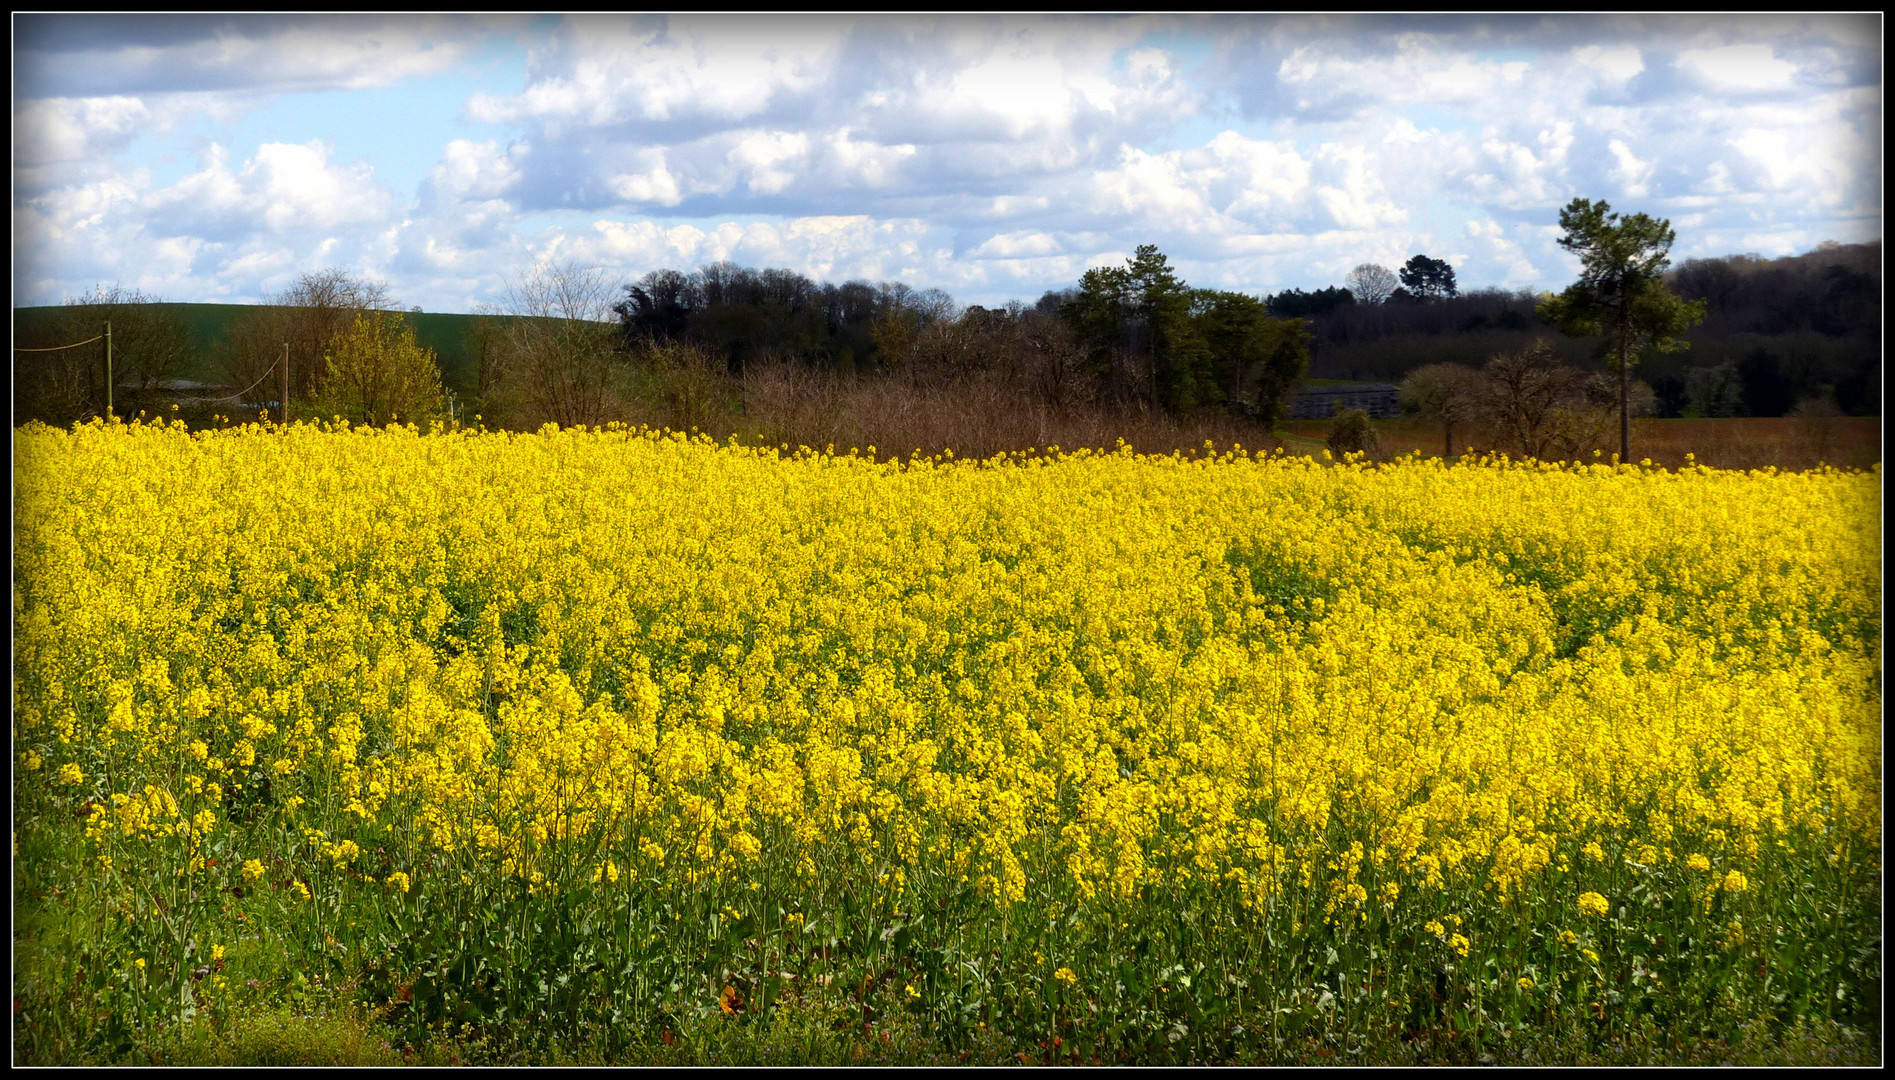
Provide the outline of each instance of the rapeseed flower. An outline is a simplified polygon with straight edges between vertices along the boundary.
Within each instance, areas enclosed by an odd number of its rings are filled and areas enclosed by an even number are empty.
[[[1699,874],[1692,895],[1767,893],[1782,860],[1880,859],[1880,473],[1753,474],[1502,462],[1322,465],[1305,459],[1080,452],[1029,459],[878,461],[728,446],[628,429],[455,436],[311,426],[196,434],[174,425],[100,425],[16,431],[16,744],[22,792],[70,822],[86,868],[135,865],[166,876],[265,838],[298,897],[415,884],[388,865],[444,866],[425,886],[474,891],[517,877],[537,896],[590,881],[757,895],[756,914],[840,887],[910,911],[950,895],[1075,926],[1128,927],[1157,896],[1207,895],[1303,931],[1331,923],[1415,926],[1465,956],[1489,909],[1573,894],[1583,916],[1606,916],[1605,888],[1672,887],[1677,866]],[[293,489],[300,514],[284,517],[275,500]],[[87,782],[98,801],[65,806]]]

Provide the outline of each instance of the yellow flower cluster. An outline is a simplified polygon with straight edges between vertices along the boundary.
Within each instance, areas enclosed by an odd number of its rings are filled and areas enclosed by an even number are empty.
[[[1103,453],[899,462],[729,447],[636,431],[545,431],[533,436],[295,427],[192,434],[180,426],[98,425],[16,431],[15,745],[66,785],[101,784],[89,835],[105,846],[244,830],[260,812],[313,832],[311,861],[347,867],[384,840],[423,890],[427,855],[534,882],[760,880],[765,864],[806,881],[855,877],[893,892],[965,880],[1001,903],[1040,889],[1112,902],[1161,884],[1216,882],[1260,906],[1288,882],[1319,889],[1335,920],[1470,882],[1504,899],[1556,873],[1592,874],[1611,850],[1706,870],[1713,849],[1732,893],[1772,839],[1798,828],[1880,845],[1879,473],[1773,474],[1507,463],[1328,466],[1305,459]]]

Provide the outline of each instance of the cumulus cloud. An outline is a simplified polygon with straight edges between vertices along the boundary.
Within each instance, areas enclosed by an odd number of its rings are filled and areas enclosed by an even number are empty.
[[[151,212],[149,227],[166,235],[182,235],[164,230],[191,230],[201,235],[228,236],[263,231],[321,230],[378,222],[391,210],[390,194],[374,181],[369,165],[340,166],[329,161],[329,149],[318,141],[305,144],[265,143],[238,171],[229,169],[223,147],[212,146],[200,170],[171,185],[152,191],[145,201]]]
[[[636,205],[644,204],[660,207],[676,207],[683,197],[678,179],[668,166],[664,149],[656,148],[642,151],[640,155],[639,168],[612,176],[609,182],[612,191],[625,203]]]
[[[640,122],[738,123],[765,114],[778,99],[804,94],[828,81],[839,45],[832,27],[812,20],[780,17],[650,19],[586,15],[569,21],[532,57],[530,83],[522,93],[513,96],[475,95],[468,108],[476,118],[493,122],[529,122],[548,131],[616,126]]]
[[[1617,166],[1610,174],[1611,178],[1618,183],[1624,194],[1630,197],[1644,197],[1647,193],[1645,181],[1651,174],[1653,167],[1649,162],[1641,161],[1623,140],[1613,139],[1607,144]]]
[[[522,124],[537,148],[524,196],[528,207],[581,206],[604,210],[622,201],[707,210],[816,214],[861,209],[863,196],[888,198],[886,213],[910,211],[898,203],[929,192],[949,198],[1117,159],[1119,147],[1195,114],[1196,95],[1175,58],[1162,49],[1133,47],[1152,23],[1043,20],[713,19],[590,19],[576,25],[534,56],[526,89],[511,97],[479,96],[468,107],[477,118]],[[654,146],[666,153],[662,176],[650,159]]]
[[[16,215],[16,250],[38,277],[65,281],[59,295],[84,291],[87,270],[98,280],[136,281],[146,290],[173,297],[186,290],[202,298],[255,297],[282,283],[257,276],[294,258],[334,261],[367,252],[395,206],[366,164],[342,165],[331,161],[327,146],[315,143],[267,143],[234,168],[223,145],[208,146],[196,170],[169,184],[154,187],[136,175],[65,186],[27,200]],[[53,267],[65,267],[64,274],[46,272]]]
[[[933,227],[915,220],[877,220],[860,214],[794,218],[776,222],[721,223],[707,230],[685,225],[664,227],[648,221],[628,222],[600,221],[590,230],[556,234],[546,241],[547,250],[590,264],[623,267],[629,276],[664,267],[685,268],[726,260],[754,266],[786,266],[819,278],[880,280],[948,270],[953,254]]]
[[[499,199],[515,187],[520,179],[520,160],[529,149],[524,143],[504,149],[495,140],[481,141],[454,138],[445,145],[440,161],[428,175],[428,191],[435,199],[451,201]]]
[[[585,16],[557,25],[444,18],[23,16],[16,21],[15,188],[16,298],[46,299],[114,276],[179,299],[260,295],[320,261],[373,271],[428,308],[461,307],[493,294],[509,269],[560,253],[629,274],[727,259],[833,277],[902,278],[988,302],[1069,284],[1084,270],[1154,241],[1194,282],[1250,290],[1333,284],[1355,263],[1454,253],[1463,283],[1535,284],[1570,271],[1548,230],[1558,207],[1577,194],[1675,219],[1681,256],[1745,237],[1880,236],[1880,46],[1877,20],[1853,17],[1352,17],[1260,18]],[[394,86],[442,75],[467,80],[434,129],[411,133],[426,153],[399,189],[295,111],[270,111],[277,95]],[[243,117],[291,119],[261,139],[218,135]]]
[[[1322,45],[1302,45],[1285,58],[1277,70],[1278,81],[1296,94],[1299,105],[1318,110],[1341,99],[1355,101],[1358,110],[1393,104],[1424,102],[1440,105],[1468,105],[1482,103],[1521,85],[1533,66],[1524,60],[1483,58],[1432,35],[1408,34],[1399,38],[1396,52],[1388,56],[1355,57]]]

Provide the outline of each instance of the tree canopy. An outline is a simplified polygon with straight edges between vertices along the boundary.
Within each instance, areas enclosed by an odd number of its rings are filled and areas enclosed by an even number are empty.
[[[1346,289],[1334,286],[1307,292],[1300,289],[1289,289],[1266,297],[1265,303],[1270,315],[1280,318],[1314,318],[1353,304],[1355,297]]]
[[[1370,304],[1380,304],[1388,300],[1400,285],[1395,274],[1379,264],[1365,263],[1355,267],[1345,278],[1345,285],[1350,293],[1359,301]]]
[[[1191,288],[1180,280],[1155,245],[1142,245],[1123,266],[1087,270],[1077,291],[1064,299],[1060,309],[1089,355],[1100,385],[1116,397],[1145,399],[1168,412],[1181,413],[1202,405],[1220,404],[1273,422],[1282,415],[1287,394],[1308,370],[1307,333],[1301,321],[1273,319],[1264,301],[1241,293]]]
[[[1458,295],[1453,268],[1446,261],[1433,259],[1425,255],[1417,254],[1409,259],[1400,271],[1399,276],[1403,286],[1412,295],[1420,299],[1429,300],[1445,299]]]

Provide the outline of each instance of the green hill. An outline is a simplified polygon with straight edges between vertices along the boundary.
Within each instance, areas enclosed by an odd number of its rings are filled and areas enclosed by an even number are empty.
[[[479,376],[471,336],[474,316],[465,314],[401,312],[406,322],[414,328],[418,343],[433,350],[441,368],[444,385],[464,397],[473,395]],[[178,303],[153,305],[177,313],[189,327],[193,338],[193,358],[177,373],[180,378],[211,382],[220,377],[211,365],[216,344],[233,318],[255,309],[255,305]],[[33,338],[34,327],[61,310],[58,306],[14,308],[14,335],[16,343]]]

